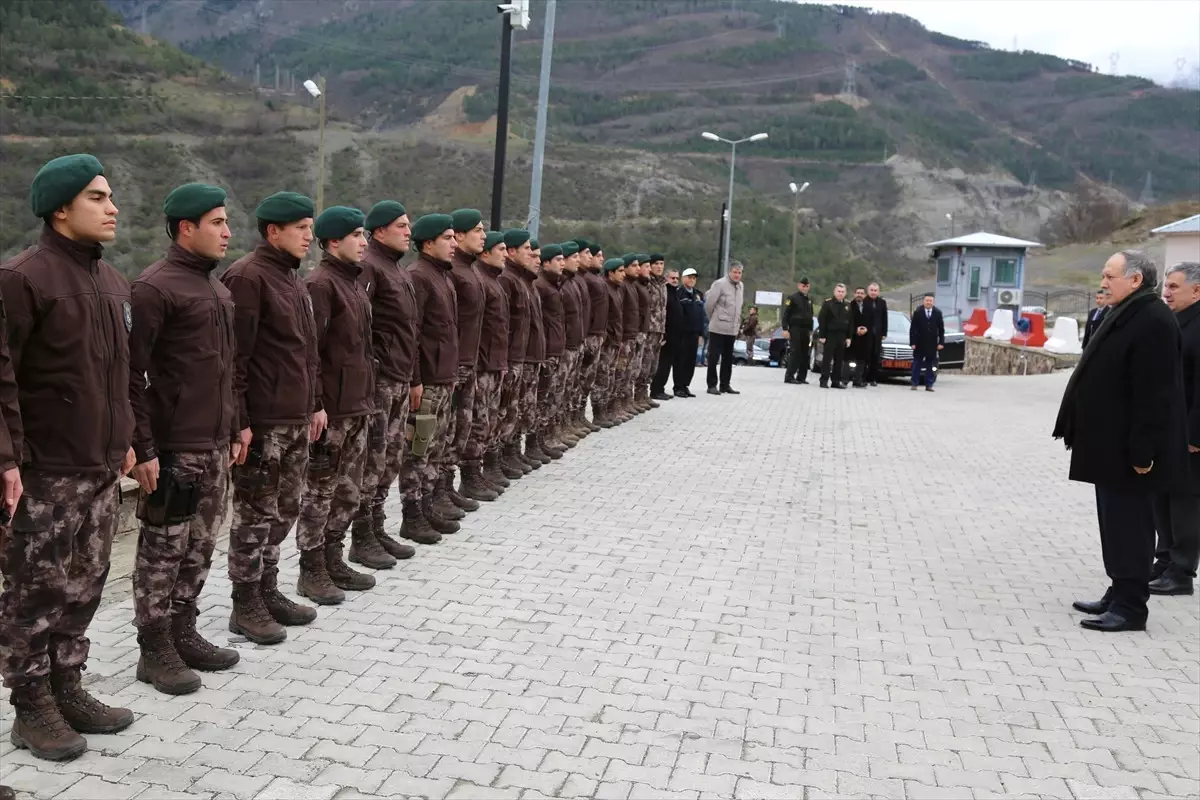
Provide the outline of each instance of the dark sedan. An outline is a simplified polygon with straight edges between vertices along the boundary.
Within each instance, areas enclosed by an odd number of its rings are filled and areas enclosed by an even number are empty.
[[[910,376],[913,362],[912,352],[909,342],[910,316],[896,310],[888,310],[888,333],[883,342],[880,369],[881,376]],[[945,346],[939,356],[938,369],[961,369],[965,361],[965,336],[962,330],[960,317],[956,315],[944,316],[945,332]],[[822,365],[822,345],[813,337],[812,372],[820,372]],[[843,381],[849,381],[851,368],[848,354]]]

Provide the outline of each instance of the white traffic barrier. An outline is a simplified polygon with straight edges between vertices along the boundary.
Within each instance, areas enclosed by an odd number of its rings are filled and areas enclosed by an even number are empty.
[[[1015,327],[1012,309],[997,309],[994,313],[991,325],[984,334],[984,338],[1002,341],[1010,341],[1015,334]]]
[[[1061,316],[1056,318],[1053,330],[1051,335],[1044,345],[1045,350],[1054,353],[1072,355],[1082,353],[1078,323],[1073,317]]]

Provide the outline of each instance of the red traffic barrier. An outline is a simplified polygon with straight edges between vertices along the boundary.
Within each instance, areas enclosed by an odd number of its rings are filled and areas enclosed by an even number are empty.
[[[1022,313],[1021,318],[1029,321],[1029,330],[1023,333],[1019,331],[1010,339],[1011,344],[1028,347],[1043,347],[1048,339],[1045,330],[1045,316],[1040,313]]]
[[[969,318],[963,325],[964,334],[969,337],[983,337],[990,325],[988,318],[988,311],[984,308],[976,307]]]

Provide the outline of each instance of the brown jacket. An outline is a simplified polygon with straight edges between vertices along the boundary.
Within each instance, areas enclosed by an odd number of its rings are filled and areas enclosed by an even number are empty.
[[[623,284],[616,283],[606,278],[605,283],[607,311],[606,316],[606,342],[610,344],[620,344],[624,338],[624,323],[623,319],[626,294]]]
[[[581,346],[585,334],[588,317],[585,304],[587,299],[586,288],[579,273],[568,273],[564,272],[561,287],[565,332],[565,349],[574,350]]]
[[[358,281],[363,269],[359,264],[345,262],[325,252],[319,265],[304,279],[312,301],[319,359],[319,368],[314,378],[322,407],[331,421],[367,415],[374,411],[375,368],[372,351],[371,305],[364,286]]]
[[[639,295],[636,284],[638,280],[631,278],[627,278],[620,284],[623,295],[623,311],[622,315],[623,329],[622,339],[627,340],[635,340],[641,331],[641,307]]]
[[[481,279],[473,268],[474,258],[456,248],[451,260],[452,267],[450,275],[456,290],[458,309],[458,365],[475,367],[478,355],[485,299]]]
[[[509,337],[508,360],[510,364],[526,363],[531,325],[531,312],[529,295],[525,288],[525,283],[520,277],[522,273],[526,272],[525,268],[508,260],[497,281],[505,293],[509,312]]]
[[[543,271],[532,284],[539,296],[545,341],[545,358],[561,357],[565,348],[564,305],[561,292],[562,277]]]
[[[165,259],[152,264],[131,284],[133,324],[130,339],[129,397],[135,420],[133,446],[139,462],[152,460],[162,452],[212,452],[237,438],[240,422],[233,393],[236,346],[234,330],[234,304],[231,293],[212,273],[220,262],[194,254],[177,244],[171,244]]]
[[[372,240],[360,265],[364,270],[359,280],[365,287],[372,306],[372,349],[377,365],[378,376],[390,381],[407,384],[411,381],[417,346],[417,315],[416,295],[409,272],[398,264],[401,253]]]
[[[129,341],[132,317],[129,283],[102,258],[102,246],[71,241],[46,225],[37,244],[0,265],[0,292],[4,301],[10,359],[17,386],[20,414],[7,398],[2,413],[13,444],[14,458],[33,469],[56,473],[117,473],[132,442],[133,416],[128,397]]]
[[[586,329],[586,336],[605,336],[608,328],[609,304],[608,280],[597,271],[588,270],[583,277],[589,298],[590,314]]]
[[[481,328],[481,334],[476,365],[479,372],[499,371],[508,368],[509,340],[509,307],[508,298],[499,280],[503,269],[490,266],[480,261],[476,261],[473,266],[479,276],[485,299]]]
[[[639,308],[639,332],[649,332],[651,329],[651,290],[649,278],[639,278],[636,283]]]
[[[520,276],[523,287],[529,297],[530,317],[530,331],[526,354],[526,363],[540,363],[546,359],[546,340],[543,313],[540,295],[533,285],[538,275],[525,269]]]
[[[412,385],[446,385],[455,383],[458,361],[458,327],[457,314],[458,306],[454,284],[449,275],[451,267],[449,262],[437,261],[423,254],[408,269],[415,289],[418,313],[418,357],[413,366]]]
[[[255,249],[234,263],[221,279],[234,298],[237,347],[234,393],[239,406],[239,427],[305,424],[320,406],[316,391],[317,353],[311,299],[297,272],[301,261],[261,240]]]
[[[20,456],[20,439],[21,425],[17,384],[7,341],[7,326],[2,298],[0,298],[0,473],[19,466]]]

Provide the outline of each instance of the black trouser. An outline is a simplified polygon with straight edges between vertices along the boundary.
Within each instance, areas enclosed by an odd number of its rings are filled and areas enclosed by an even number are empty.
[[[877,383],[879,378],[879,374],[881,363],[883,337],[875,334],[869,334],[870,341],[867,358],[866,381],[870,383]]]
[[[1111,581],[1111,610],[1134,619],[1144,619],[1147,615],[1147,604],[1155,542],[1153,496],[1145,493],[1116,490],[1097,486],[1095,490],[1103,559],[1106,572]]]
[[[861,385],[865,382],[865,378],[871,351],[871,335],[862,336],[855,336],[848,351],[850,360],[854,362],[853,375],[853,381],[855,385]]]
[[[789,350],[785,379],[797,378],[801,381],[807,381],[810,363],[809,359],[810,351],[811,330],[789,330]]]
[[[675,360],[673,369],[674,391],[679,391],[689,389],[695,371],[700,338],[700,334],[692,333],[684,333],[681,337],[675,355]]]
[[[846,338],[843,332],[830,332],[826,338],[823,347],[821,376],[820,381],[822,385],[828,384],[832,372],[834,385],[841,384],[843,375],[846,347]]]
[[[1195,579],[1200,558],[1200,494],[1172,494],[1158,496],[1153,500],[1154,515],[1158,536],[1155,558],[1155,572],[1168,571],[1175,577],[1183,579]]]
[[[652,394],[664,393],[667,380],[674,365],[681,337],[677,332],[664,333],[663,341],[660,351],[656,370],[650,388]],[[695,352],[693,347],[692,358],[694,364]]]
[[[719,365],[719,387],[724,388],[730,386],[733,362],[733,353],[736,336],[709,332],[707,383],[709,388],[718,388],[718,363]]]

